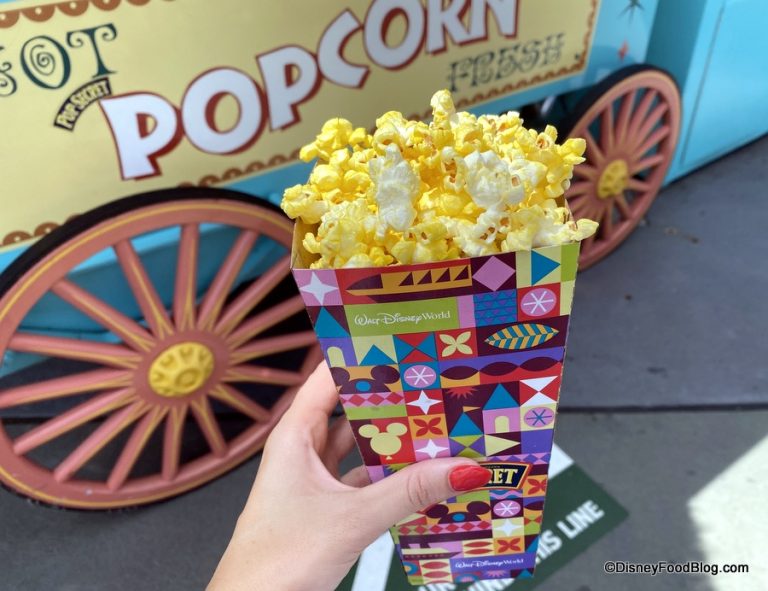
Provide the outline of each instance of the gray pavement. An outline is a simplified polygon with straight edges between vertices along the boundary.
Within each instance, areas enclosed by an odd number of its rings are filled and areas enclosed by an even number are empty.
[[[666,188],[651,210],[647,225],[638,229],[618,252],[581,276],[578,285],[562,397],[563,411],[555,438],[565,451],[629,510],[630,518],[551,578],[542,588],[549,591],[657,590],[748,591],[768,589],[768,580],[756,570],[765,560],[768,495],[768,410],[605,412],[606,408],[768,405],[765,299],[768,288],[764,226],[767,219],[768,139],[764,139]],[[132,589],[172,591],[204,588],[227,542],[258,465],[256,457],[214,483],[171,501],[137,510],[99,513],[54,510],[0,491],[0,591],[106,591]],[[640,577],[603,575],[602,563],[609,559],[634,561],[691,560],[747,562],[754,569],[749,575]]]
[[[666,187],[649,210],[646,225],[637,228],[619,249],[577,278],[561,404],[565,407],[591,407],[761,404],[768,407],[768,388],[766,295],[768,291],[768,198],[768,138],[764,138]]]

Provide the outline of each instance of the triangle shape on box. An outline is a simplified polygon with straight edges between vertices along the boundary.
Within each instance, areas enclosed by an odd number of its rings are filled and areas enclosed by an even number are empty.
[[[408,273],[399,285],[402,286],[408,286],[413,285],[414,281],[412,273]]]
[[[485,450],[487,455],[502,455],[503,452],[519,445],[519,441],[503,439],[505,438],[492,435],[484,435],[485,443]]]
[[[539,392],[532,396],[527,401],[522,404],[523,407],[530,406],[537,406],[554,404],[556,402],[547,396]]]
[[[468,446],[468,448],[473,450],[478,453],[479,456],[486,456],[486,450],[485,441],[483,437],[479,437],[476,441]]]
[[[527,403],[530,399],[538,394],[541,394],[550,398],[550,402],[557,401],[558,392],[556,391],[551,395],[541,391],[555,380],[557,376],[551,376],[544,378],[537,378],[521,380],[520,383],[520,400],[521,404]]]
[[[553,387],[549,392],[543,391],[558,378],[555,376],[550,376],[548,377],[527,379],[520,382],[520,394],[521,402],[525,403],[538,393],[548,397],[552,401],[556,402],[558,397],[558,389]]]
[[[457,275],[453,279],[454,281],[467,280],[469,277],[469,265],[465,265],[461,267],[455,267],[451,268],[459,271]]]
[[[395,352],[400,362],[409,363],[413,363],[427,361],[436,361],[437,355],[434,340],[430,334],[426,335],[407,335],[394,336]]]
[[[349,286],[348,289],[350,291],[363,290],[376,289],[380,289],[383,287],[382,283],[382,279],[380,274],[376,274],[359,280]]]
[[[542,391],[542,390],[558,377],[556,376],[546,376],[548,377],[535,378],[531,378],[523,380],[522,379],[522,383],[538,392]]]
[[[434,338],[431,334],[425,336],[423,340],[416,347],[415,349],[434,360],[437,358],[437,352],[435,343]]]
[[[361,365],[386,365],[396,363],[398,362],[388,356],[377,346],[373,345],[362,360]]]
[[[469,436],[458,436],[449,438],[451,441],[455,441],[461,444],[462,446],[467,447],[471,446],[474,443],[482,436],[479,435],[473,435]]]
[[[531,251],[531,285],[535,285],[560,266],[560,263],[544,256],[535,251]]]
[[[538,534],[535,534],[535,538],[529,542],[526,552],[536,552],[538,547],[539,542],[539,538]],[[526,536],[526,542],[528,542],[528,536]]]
[[[434,357],[431,357],[418,350],[414,349],[412,352],[400,358],[400,363],[417,363],[421,362],[434,361]]]
[[[315,322],[315,330],[319,338],[320,337],[326,338],[341,337],[349,337],[349,334],[334,317],[330,314],[326,308],[321,308]]]
[[[464,436],[472,436],[476,435],[478,436],[482,435],[482,430],[471,420],[467,414],[462,414],[454,426],[449,435],[453,438]]]
[[[488,401],[484,406],[484,410],[496,410],[519,406],[518,404],[508,391],[501,384],[497,385]]]

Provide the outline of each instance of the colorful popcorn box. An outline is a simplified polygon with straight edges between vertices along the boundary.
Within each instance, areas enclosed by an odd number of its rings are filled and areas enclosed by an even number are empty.
[[[291,266],[372,482],[379,480],[409,464],[431,458],[458,456],[473,458],[492,470],[494,476],[486,486],[429,507],[392,527],[391,532],[410,583],[414,585],[498,578],[527,578],[533,574],[546,490],[547,478],[579,249],[578,243],[473,258],[403,266],[311,270],[301,248],[302,230],[297,227]]]

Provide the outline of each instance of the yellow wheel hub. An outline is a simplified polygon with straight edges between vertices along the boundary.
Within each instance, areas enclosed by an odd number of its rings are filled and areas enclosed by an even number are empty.
[[[190,394],[202,386],[211,374],[214,368],[214,356],[210,349],[202,344],[194,342],[184,342],[172,346],[160,353],[150,367],[148,374],[149,383],[154,392],[161,396],[168,397],[182,397]]]
[[[609,163],[604,169],[599,179],[597,186],[597,196],[604,199],[620,194],[626,189],[629,176],[628,166],[625,160],[621,159],[616,159]]]

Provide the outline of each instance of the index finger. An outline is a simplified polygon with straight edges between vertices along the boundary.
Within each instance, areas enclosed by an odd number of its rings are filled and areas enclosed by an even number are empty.
[[[309,418],[312,414],[321,413],[327,417],[331,414],[339,401],[338,392],[326,363],[322,361],[315,369],[298,391],[288,413],[301,418]]]

